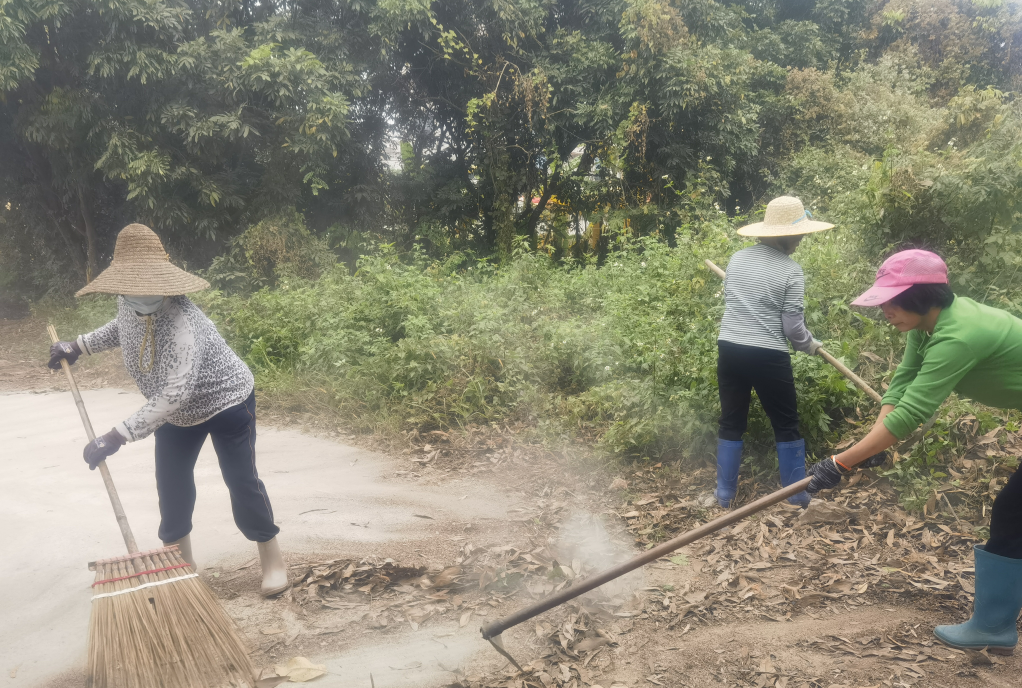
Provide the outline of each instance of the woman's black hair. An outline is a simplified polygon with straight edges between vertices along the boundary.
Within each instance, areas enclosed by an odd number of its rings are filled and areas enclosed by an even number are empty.
[[[908,311],[921,315],[926,315],[934,306],[943,309],[951,305],[955,297],[953,292],[948,284],[916,284],[891,299],[890,303]]]

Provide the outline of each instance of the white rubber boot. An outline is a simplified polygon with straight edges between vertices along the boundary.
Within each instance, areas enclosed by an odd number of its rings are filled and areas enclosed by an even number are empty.
[[[193,555],[190,540],[190,535],[187,535],[176,541],[163,543],[165,547],[169,547],[173,545],[177,546],[182,557],[185,561],[191,565],[193,572],[197,572],[197,567]]]
[[[266,542],[257,543],[262,573],[261,593],[265,598],[282,593],[290,586],[285,563],[276,537]]]

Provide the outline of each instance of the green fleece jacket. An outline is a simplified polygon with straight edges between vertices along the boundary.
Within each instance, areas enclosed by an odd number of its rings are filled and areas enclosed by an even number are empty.
[[[909,332],[904,355],[882,403],[896,406],[883,420],[886,428],[899,439],[904,439],[922,423],[927,420],[952,391],[986,405],[1001,408],[1022,409],[1022,320],[1002,310],[980,304],[969,298],[956,297],[953,303],[939,314],[932,336],[917,329]]]

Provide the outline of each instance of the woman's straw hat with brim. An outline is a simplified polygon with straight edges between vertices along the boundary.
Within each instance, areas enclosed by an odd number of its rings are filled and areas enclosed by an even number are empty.
[[[737,233],[742,236],[759,237],[776,237],[801,235],[825,230],[833,228],[833,224],[814,220],[798,198],[787,196],[783,196],[774,199],[768,203],[763,222],[751,224],[740,228]]]
[[[111,265],[86,286],[77,292],[76,297],[94,293],[102,293],[135,296],[175,296],[203,290],[210,287],[208,282],[173,265],[158,236],[146,225],[132,223],[119,232]]]

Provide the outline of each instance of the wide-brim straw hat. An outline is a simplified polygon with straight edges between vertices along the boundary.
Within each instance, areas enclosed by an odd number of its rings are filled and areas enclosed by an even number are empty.
[[[768,203],[763,221],[742,227],[736,232],[740,235],[754,237],[773,237],[801,235],[830,229],[835,226],[829,223],[813,220],[810,212],[805,209],[801,201],[797,197],[783,196],[774,199]]]
[[[93,293],[101,293],[134,296],[174,296],[200,291],[210,287],[208,282],[173,265],[158,236],[147,226],[140,224],[130,224],[120,231],[116,242],[113,258],[109,267],[98,275],[93,281],[76,293],[78,297]]]

